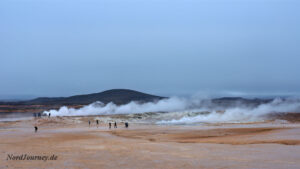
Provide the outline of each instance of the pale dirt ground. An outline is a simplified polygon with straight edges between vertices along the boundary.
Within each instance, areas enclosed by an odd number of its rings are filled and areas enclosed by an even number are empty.
[[[56,168],[60,169],[65,168],[97,168],[112,169],[116,168],[129,169],[146,169],[151,168],[155,169],[192,168],[266,168],[274,169],[293,168],[300,168],[300,123],[291,123],[283,124],[270,122],[264,123],[242,124],[224,124],[199,126],[164,126],[141,124],[130,124],[129,128],[125,129],[123,124],[119,124],[118,128],[109,130],[107,124],[103,123],[97,128],[93,120],[91,128],[88,126],[87,119],[94,120],[91,117],[77,118],[79,117],[65,117],[63,118],[46,118],[38,120],[27,120],[15,122],[0,122],[0,169],[5,168]],[[19,155],[23,154],[34,155],[57,155],[58,159],[54,161],[33,161],[27,160],[23,161],[7,160],[8,154]],[[39,131],[34,133],[33,127],[36,123],[39,127]]]

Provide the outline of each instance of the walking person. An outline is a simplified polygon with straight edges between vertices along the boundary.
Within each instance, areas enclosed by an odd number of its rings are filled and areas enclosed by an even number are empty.
[[[109,129],[111,129],[111,122],[109,122]]]
[[[114,128],[117,128],[117,123],[115,121],[114,126]]]
[[[98,118],[96,121],[97,127],[98,129],[99,122]]]
[[[90,119],[88,122],[89,124],[89,128],[91,124],[91,123]]]
[[[35,134],[38,130],[38,127],[37,126],[33,127],[35,128]]]

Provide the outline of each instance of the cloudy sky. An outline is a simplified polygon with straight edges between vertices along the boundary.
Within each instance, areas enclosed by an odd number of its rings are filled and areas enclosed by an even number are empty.
[[[0,0],[0,98],[7,98],[23,96],[67,96],[77,94],[99,92],[107,89],[118,88],[127,88],[162,95],[180,95],[198,93],[212,93],[242,95],[247,94],[259,95],[264,94],[282,95],[289,94],[296,95],[300,94],[300,0],[294,0],[62,0]]]

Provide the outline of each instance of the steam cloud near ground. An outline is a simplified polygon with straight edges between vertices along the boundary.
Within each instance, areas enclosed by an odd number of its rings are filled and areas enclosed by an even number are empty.
[[[277,98],[270,102],[256,106],[251,106],[240,103],[237,102],[234,106],[224,107],[212,103],[210,99],[189,98],[171,97],[172,98],[165,99],[155,102],[141,103],[135,102],[131,102],[125,105],[118,106],[113,103],[104,104],[100,102],[96,102],[78,109],[63,107],[57,110],[44,111],[45,114],[51,113],[52,116],[76,116],[99,115],[122,114],[132,114],[152,112],[163,112],[160,114],[168,114],[168,119],[162,119],[156,122],[162,124],[172,124],[208,122],[245,122],[265,120],[266,116],[271,113],[278,113],[287,112],[300,113],[300,99],[283,99]],[[200,113],[202,112],[210,112],[208,113]]]

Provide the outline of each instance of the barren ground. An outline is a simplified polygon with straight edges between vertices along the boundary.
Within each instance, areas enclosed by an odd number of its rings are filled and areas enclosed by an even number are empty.
[[[151,168],[267,168],[299,168],[300,164],[300,123],[285,123],[285,124],[269,122],[264,123],[234,124],[224,124],[199,126],[165,126],[141,124],[130,124],[129,128],[125,129],[123,124],[119,124],[117,129],[108,129],[108,125],[101,122],[98,128],[93,121],[92,126],[89,128],[87,120],[94,120],[90,117],[70,117],[58,118],[55,117],[36,120],[28,120],[13,122],[0,122],[0,168],[106,168],[131,168],[142,169]],[[57,160],[9,160],[7,156],[11,154],[15,156],[25,154],[29,156],[49,156],[53,155],[57,156]],[[38,133],[34,133],[33,126],[38,124],[39,128]]]

